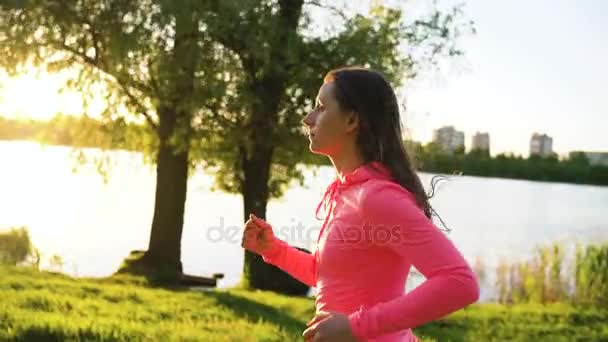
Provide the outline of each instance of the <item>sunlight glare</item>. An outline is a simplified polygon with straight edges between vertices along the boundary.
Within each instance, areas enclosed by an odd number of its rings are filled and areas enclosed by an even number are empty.
[[[40,120],[48,120],[59,113],[78,116],[85,112],[82,94],[72,90],[59,91],[70,75],[67,71],[54,74],[50,74],[45,71],[35,67],[29,67],[27,72],[19,76],[9,77],[4,74],[0,74],[0,116],[8,118],[18,118]],[[96,96],[89,106],[87,113],[92,116],[98,115],[105,106],[105,100],[100,96]]]

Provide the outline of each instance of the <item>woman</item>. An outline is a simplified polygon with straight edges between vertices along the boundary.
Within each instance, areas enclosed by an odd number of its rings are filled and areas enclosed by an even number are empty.
[[[273,264],[310,286],[317,287],[316,314],[303,334],[306,341],[418,341],[410,329],[456,311],[478,300],[479,288],[477,277],[456,247],[431,221],[431,208],[424,190],[402,142],[399,108],[393,89],[380,73],[361,68],[343,68],[328,72],[318,94],[316,107],[302,120],[308,129],[311,152],[330,157],[338,176],[328,188],[317,210],[324,208],[325,219],[313,254],[302,253],[276,237],[268,223],[252,215],[246,223],[242,244],[244,248],[261,255],[266,262]],[[426,281],[409,293],[404,293],[404,288],[411,265],[426,277]]]

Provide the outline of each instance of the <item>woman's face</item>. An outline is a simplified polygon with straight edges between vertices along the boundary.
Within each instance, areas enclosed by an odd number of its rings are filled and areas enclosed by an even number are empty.
[[[356,115],[352,112],[346,113],[342,111],[334,93],[335,82],[327,82],[322,85],[319,91],[314,110],[307,114],[302,121],[308,130],[310,142],[310,152],[332,156],[341,152],[346,144],[354,143],[354,135],[357,125]]]

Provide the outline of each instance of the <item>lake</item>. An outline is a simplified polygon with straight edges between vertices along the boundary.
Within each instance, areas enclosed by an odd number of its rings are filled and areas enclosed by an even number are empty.
[[[106,185],[93,165],[86,165],[73,174],[72,169],[76,163],[69,147],[42,146],[37,143],[19,141],[9,142],[0,142],[0,228],[27,226],[35,246],[41,250],[44,261],[56,253],[64,260],[63,272],[76,276],[106,276],[114,272],[131,250],[147,248],[154,204],[155,168],[144,164],[140,154],[121,151],[110,152],[116,163],[112,168]],[[530,256],[535,246],[557,241],[582,243],[608,241],[608,187],[591,186],[463,176],[459,176],[441,184],[431,203],[451,230],[448,235],[469,261],[481,260],[490,271],[501,258],[521,260]],[[243,211],[242,196],[212,190],[213,177],[199,170],[189,179],[182,245],[182,259],[185,273],[208,275],[218,272],[226,274],[219,287],[233,286],[240,280],[243,263],[243,251],[240,245]],[[314,210],[326,187],[334,177],[333,167],[322,167],[316,170],[305,168],[305,188],[294,184],[281,199],[272,200],[268,206],[267,218],[278,233],[294,245],[313,249],[320,222],[314,218]],[[492,271],[482,288],[482,300],[492,298]],[[424,186],[429,187],[432,174],[420,173]],[[298,226],[304,227],[303,234],[296,234]],[[94,148],[86,153],[99,154]],[[411,287],[420,284],[414,278]]]

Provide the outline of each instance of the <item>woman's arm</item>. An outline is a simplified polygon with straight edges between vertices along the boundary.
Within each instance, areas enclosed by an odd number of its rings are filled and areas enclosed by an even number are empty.
[[[299,250],[289,245],[285,242],[277,238],[275,238],[269,249],[262,254],[263,260],[278,267],[300,281],[312,287],[316,286],[316,261],[313,255]]]
[[[478,279],[462,255],[453,244],[423,213],[416,204],[413,196],[396,184],[380,183],[371,187],[362,200],[362,210],[366,221],[375,229],[389,227],[389,231],[393,234],[388,242],[373,241],[377,244],[383,244],[406,260],[427,278],[425,282],[410,292],[388,302],[382,303],[367,309],[362,308],[349,316],[351,327],[355,336],[362,339],[371,338],[392,332],[415,327],[442,317],[477,301],[479,297],[479,288]]]

